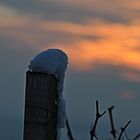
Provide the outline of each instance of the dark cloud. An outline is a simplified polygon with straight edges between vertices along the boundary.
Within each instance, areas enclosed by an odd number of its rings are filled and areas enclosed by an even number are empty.
[[[93,10],[88,9],[83,9],[80,7],[73,7],[66,5],[62,5],[62,3],[54,2],[55,1],[50,2],[48,1],[44,3],[44,2],[39,1],[35,1],[29,0],[31,1],[24,0],[26,1],[20,1],[16,0],[13,2],[14,1],[5,0],[1,0],[1,3],[12,7],[17,9],[18,10],[20,14],[24,14],[30,16],[35,16],[51,20],[60,20],[74,22],[83,23],[87,21],[85,20],[92,18],[92,19],[97,18],[110,22],[127,23],[128,21],[128,20],[120,15],[120,13],[115,12],[111,12],[109,13],[104,11],[98,10],[94,10],[94,6],[93,9]]]

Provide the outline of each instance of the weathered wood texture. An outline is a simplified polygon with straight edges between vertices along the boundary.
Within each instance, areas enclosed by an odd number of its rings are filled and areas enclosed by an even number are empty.
[[[45,73],[32,72],[28,71],[26,74],[26,86],[25,103],[25,107],[24,126],[24,136],[23,140],[56,140],[57,133],[56,129],[57,119],[57,105],[56,103],[58,98],[57,91],[57,81],[53,75],[49,75]]]

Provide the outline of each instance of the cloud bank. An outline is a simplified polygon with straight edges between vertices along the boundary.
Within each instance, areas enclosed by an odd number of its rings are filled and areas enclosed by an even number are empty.
[[[129,0],[124,0],[122,1],[118,0],[112,1],[108,0],[104,1],[92,0],[83,1],[78,0],[76,1],[72,0],[70,1],[60,0],[56,1],[52,0],[47,1],[43,0],[39,1],[27,0],[20,2],[16,0],[14,3],[7,0],[1,0],[1,8],[2,13],[0,17],[0,31],[1,40],[10,40],[11,44],[10,43],[11,47],[15,47],[13,44],[17,42],[22,44],[26,44],[26,47],[30,47],[40,51],[52,47],[63,49],[69,56],[72,69],[83,70],[89,70],[95,67],[95,63],[108,64],[122,67],[123,66],[139,71],[140,71],[140,51],[139,53],[140,45],[140,20],[138,14],[139,9],[140,11],[140,2],[136,0],[133,1]]]

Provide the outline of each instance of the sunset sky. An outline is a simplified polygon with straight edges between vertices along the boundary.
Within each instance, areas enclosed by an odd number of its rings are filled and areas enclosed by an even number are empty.
[[[1,120],[0,133],[0,139],[5,140],[17,139],[22,140],[23,116],[24,100],[25,74],[30,60],[38,53],[49,48],[57,48],[61,49],[67,53],[69,57],[69,67],[66,74],[65,81],[65,87],[64,92],[66,96],[69,115],[76,139],[86,140],[89,136],[89,130],[90,122],[94,120],[95,116],[94,104],[97,99],[100,101],[102,111],[111,105],[115,105],[114,115],[115,115],[117,130],[129,120],[132,120],[132,124],[128,129],[128,131],[132,137],[140,131],[140,115],[139,111],[140,101],[140,22],[140,0],[53,0],[16,0],[12,1],[8,0],[0,0],[0,63],[1,67],[0,82],[0,116]],[[107,113],[100,123],[97,133],[100,136],[110,131],[108,124],[108,116]],[[10,133],[8,136],[6,132]],[[105,136],[109,137],[110,135]]]

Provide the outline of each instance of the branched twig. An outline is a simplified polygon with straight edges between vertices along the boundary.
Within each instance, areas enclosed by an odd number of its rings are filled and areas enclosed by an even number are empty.
[[[129,138],[125,130],[124,133],[127,140],[129,140]]]
[[[118,139],[119,140],[121,139],[122,135],[125,131],[128,126],[131,122],[132,121],[128,121],[128,123],[123,127],[121,127],[121,131],[119,136]]]
[[[69,139],[70,140],[74,140],[71,129],[69,123],[68,117],[67,116],[66,121],[67,133],[67,135]]]
[[[100,118],[107,112],[104,111],[101,115],[99,112],[99,108],[98,101],[96,101],[96,118],[93,126],[91,130],[90,131],[90,140],[93,140],[94,137],[98,140],[98,138],[95,133],[96,131],[97,124],[99,119]]]
[[[108,108],[109,115],[110,119],[111,131],[112,137],[113,135],[114,140],[116,140],[117,135],[115,134],[117,133],[114,126],[113,118],[112,111],[114,108],[114,106],[110,106],[112,107]]]

